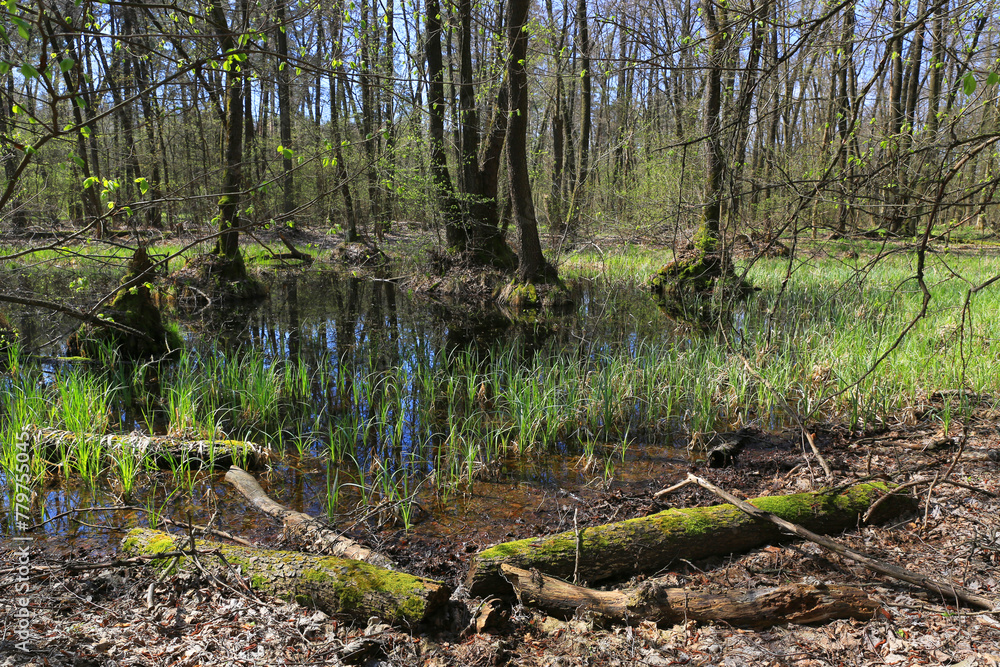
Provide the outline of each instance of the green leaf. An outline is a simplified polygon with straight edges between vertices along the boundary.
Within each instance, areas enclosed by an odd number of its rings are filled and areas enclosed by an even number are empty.
[[[75,61],[70,58],[66,58],[60,61],[59,66],[62,72],[65,73],[69,72],[75,65]]]
[[[134,179],[141,194],[145,195],[149,189],[149,185],[146,179],[142,177]]]
[[[83,169],[85,165],[84,160],[79,156],[74,154],[70,157],[76,165],[81,169]]]
[[[34,155],[37,153],[37,149],[30,145],[25,147],[24,152],[28,155]]]
[[[20,71],[25,78],[37,78],[40,76],[38,71],[31,65],[26,63],[20,67]]]
[[[79,130],[81,135],[85,138],[90,138],[92,133],[91,134],[91,129],[87,126],[81,126],[80,130]]]
[[[987,78],[985,85],[989,86],[994,85],[1000,81],[1000,73],[994,72],[990,72]]]
[[[963,85],[963,90],[966,95],[972,95],[976,89],[977,83],[973,73],[969,72],[964,78]]]
[[[29,28],[29,24],[21,18],[14,16],[10,16],[11,21],[17,26],[19,35],[24,39],[28,40],[30,36]]]
[[[83,189],[87,189],[98,183],[99,179],[97,177],[91,176],[84,180],[83,185]]]

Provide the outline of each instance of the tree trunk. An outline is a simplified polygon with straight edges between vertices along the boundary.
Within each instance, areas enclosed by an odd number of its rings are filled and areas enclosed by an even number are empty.
[[[356,211],[350,187],[350,178],[347,171],[342,149],[344,141],[340,125],[338,95],[347,96],[347,78],[343,63],[343,6],[334,9],[333,14],[331,33],[336,45],[333,58],[337,64],[334,70],[338,86],[335,86],[334,72],[330,74],[329,84],[330,88],[330,104],[331,118],[330,122],[333,141],[335,172],[344,203],[347,227],[346,240],[351,243],[359,241]]]
[[[717,15],[715,4],[709,0],[703,0],[702,6],[709,35],[709,64],[706,72],[705,113],[704,127],[708,145],[705,154],[705,201],[701,225],[696,236],[695,244],[702,253],[716,252],[720,243],[720,222],[725,160],[721,134],[721,86],[723,67],[725,63],[728,25],[726,7],[720,4]]]
[[[867,620],[873,617],[879,605],[858,588],[849,586],[792,584],[757,589],[726,595],[666,586],[651,579],[634,588],[604,591],[585,588],[504,564],[501,571],[511,583],[520,602],[541,609],[551,616],[568,619],[581,612],[590,613],[614,623],[636,625],[643,621],[652,621],[664,627],[689,622],[722,622],[732,626],[759,629],[786,623],[806,624],[844,618]]]
[[[3,90],[5,94],[0,100],[0,136],[8,137],[13,135],[10,119],[10,112],[15,103],[14,84],[14,76],[12,72],[8,72],[4,77],[5,83]],[[8,204],[14,230],[22,230],[27,224],[27,218],[19,195],[11,197]],[[17,179],[17,162],[11,155],[3,159],[5,177],[9,184]],[[5,57],[9,51],[9,48],[4,50]]]
[[[789,538],[776,526],[750,518],[730,504],[707,507],[668,510],[650,516],[539,538],[503,543],[481,552],[473,558],[466,581],[471,595],[482,596],[510,590],[499,568],[504,563],[523,568],[536,568],[546,574],[567,579],[576,573],[580,580],[592,583],[608,579],[629,577],[642,572],[655,572],[682,559],[693,560],[743,551]],[[820,492],[758,498],[751,503],[788,520],[805,525],[817,532],[838,532],[854,527],[871,504],[888,490],[884,484],[862,484],[834,497]],[[915,505],[910,497],[894,496],[878,507],[876,522],[911,511]]]
[[[590,52],[591,48],[588,29],[587,4],[586,0],[578,0],[576,11],[578,49],[580,56],[580,72],[581,94],[579,160],[579,168],[572,198],[570,203],[571,209],[567,214],[568,226],[571,232],[578,227],[581,215],[581,208],[586,197],[586,189],[590,167],[589,163],[592,126],[592,80]]]
[[[228,278],[238,279],[246,275],[239,249],[239,207],[243,183],[242,167],[243,155],[243,74],[237,61],[231,59],[226,85],[225,130],[222,195],[219,200],[219,235],[214,252],[223,258],[228,266],[223,272]],[[236,46],[236,41],[230,29],[220,0],[211,0],[211,21],[217,32],[222,54],[230,53]]]
[[[329,556],[318,556],[295,552],[227,545],[211,541],[195,540],[195,548],[199,550],[217,550],[233,568],[237,566],[255,589],[320,610],[331,615],[342,615],[364,623],[373,615],[392,623],[409,626],[429,621],[450,597],[451,589],[446,585],[436,581],[387,570],[359,561]],[[187,538],[139,528],[130,531],[122,543],[123,552],[132,555],[164,553],[186,549]],[[182,567],[190,556],[183,556],[177,563],[178,568]]]
[[[500,229],[497,197],[500,165],[508,121],[508,86],[500,86],[488,132],[481,140],[474,90],[474,73],[472,69],[471,46],[473,27],[471,19],[471,2],[464,0],[458,4],[459,20],[461,28],[459,86],[460,109],[456,131],[460,147],[459,166],[461,196],[457,195],[449,174],[444,146],[444,126],[445,106],[443,78],[444,68],[441,53],[441,20],[439,0],[426,0],[426,55],[428,67],[429,87],[431,162],[432,179],[445,222],[447,246],[473,264],[506,270],[514,268],[518,259],[506,242]]]
[[[520,247],[518,271],[518,280],[522,283],[548,282],[556,278],[555,268],[547,264],[543,256],[539,238],[527,163],[528,85],[525,64],[528,43],[527,22],[530,0],[509,0],[507,4],[507,22],[509,55],[508,66],[509,94],[512,112],[508,125],[507,152],[512,204],[520,236]]]
[[[290,216],[295,206],[293,171],[293,162],[290,81],[290,66],[288,62],[288,47],[286,17],[286,0],[278,0],[276,7],[276,44],[278,64],[277,69],[277,91],[279,111],[279,127],[282,156],[282,213],[289,223],[294,223]]]

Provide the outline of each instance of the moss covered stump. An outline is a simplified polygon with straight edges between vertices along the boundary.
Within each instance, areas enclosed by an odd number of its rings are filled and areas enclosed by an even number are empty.
[[[501,570],[504,563],[523,569],[536,569],[544,574],[571,580],[575,571],[580,580],[591,583],[612,579],[624,579],[640,573],[656,572],[682,559],[693,560],[735,553],[789,539],[777,526],[748,516],[730,503],[708,507],[671,509],[649,516],[539,538],[503,543],[482,551],[474,557],[466,581],[471,596],[513,593]],[[753,505],[819,533],[836,533],[855,526],[873,502],[889,491],[885,484],[875,483],[857,485],[840,494],[810,493],[763,497],[750,501]],[[883,521],[912,511],[916,504],[910,496],[892,496],[878,506],[872,521]]]
[[[165,356],[180,349],[182,342],[178,334],[164,325],[159,308],[154,302],[152,292],[153,264],[145,248],[140,246],[135,252],[130,262],[128,271],[120,284],[132,286],[120,290],[107,308],[103,310],[101,316],[145,334],[144,338],[117,329],[85,324],[68,340],[67,356],[82,356],[98,359],[102,347],[109,347],[115,350],[124,358],[134,360]]]
[[[211,302],[221,302],[226,303],[264,298],[268,293],[268,287],[257,277],[249,273],[240,253],[231,259],[216,253],[206,253],[192,257],[180,270],[173,273],[167,278],[174,302],[178,304],[189,303],[197,307],[201,307]]]
[[[692,250],[679,255],[676,260],[665,265],[650,279],[649,288],[659,298],[661,306],[666,314],[674,319],[694,324],[705,324],[715,318],[711,302],[713,297],[742,299],[754,291],[751,285],[737,276],[728,257],[717,251]]]
[[[360,561],[328,556],[318,556],[297,552],[241,547],[196,539],[196,548],[200,550],[218,550],[232,566],[237,567],[249,578],[254,589],[308,606],[313,606],[329,614],[346,616],[364,623],[373,615],[391,623],[410,626],[428,621],[449,599],[452,589],[437,581],[383,569]],[[187,539],[158,531],[134,528],[122,542],[122,550],[129,555],[147,555],[175,551],[186,545]],[[181,558],[176,567],[183,567],[186,558]],[[210,558],[204,558],[201,564],[210,565]],[[160,567],[167,567],[171,561],[164,560]]]
[[[535,309],[548,309],[557,310],[570,307],[574,304],[572,297],[564,282],[557,277],[541,282],[525,282],[515,279],[504,284],[496,293],[496,300],[502,306],[514,309],[516,311]]]

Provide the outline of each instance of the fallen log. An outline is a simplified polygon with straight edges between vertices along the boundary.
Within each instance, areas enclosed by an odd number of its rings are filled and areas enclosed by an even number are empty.
[[[474,556],[465,583],[472,596],[511,593],[510,585],[503,577],[499,567],[505,563],[525,569],[534,568],[552,576],[592,583],[613,578],[624,579],[643,572],[655,572],[682,559],[693,560],[739,552],[789,538],[778,526],[757,521],[730,504],[708,507],[672,509],[648,516],[549,536],[499,544]],[[776,515],[807,526],[819,533],[836,533],[856,526],[869,505],[889,490],[884,483],[859,484],[838,495],[818,492],[756,498],[751,503]],[[914,511],[914,498],[894,495],[880,506],[871,519],[878,522]]]
[[[299,251],[287,237],[283,234],[278,234],[279,238],[289,251],[289,253],[285,253],[281,255],[277,255],[278,258],[287,258],[299,260],[305,263],[312,263],[313,257],[306,253]]]
[[[396,569],[396,565],[390,559],[363,546],[329,528],[321,521],[313,516],[286,508],[267,496],[255,478],[239,467],[232,466],[225,476],[225,480],[233,486],[259,510],[272,517],[282,521],[286,533],[294,536],[305,542],[310,551],[362,561],[387,569]]]
[[[849,586],[792,584],[728,594],[720,594],[667,586],[650,579],[635,588],[603,591],[578,586],[544,575],[503,564],[501,569],[522,604],[539,608],[549,615],[559,618],[569,618],[580,612],[587,612],[612,623],[634,625],[646,620],[669,626],[691,620],[698,622],[725,622],[733,626],[758,629],[786,623],[806,624],[846,618],[867,620],[873,617],[879,605],[858,588]]]
[[[190,440],[169,436],[150,436],[136,433],[125,435],[107,435],[89,434],[84,437],[89,441],[100,441],[100,447],[113,457],[123,454],[137,457],[140,461],[148,456],[159,467],[165,469],[188,464],[193,468],[207,467],[226,468],[235,465],[254,470],[265,468],[270,453],[253,443],[239,440]],[[29,427],[32,444],[47,461],[54,462],[62,458],[61,451],[78,447],[79,434],[68,431],[45,427]]]
[[[900,567],[879,561],[835,541],[818,534],[763,509],[745,502],[703,479],[688,473],[688,479],[732,503],[749,516],[771,522],[777,526],[824,548],[861,564],[868,569],[887,576],[916,585],[940,595],[948,602],[958,600],[968,605],[984,609],[988,611],[1000,610],[1000,602],[985,597],[946,581],[937,581],[925,574],[912,572]]]
[[[441,582],[383,569],[367,563],[349,559],[296,552],[253,548],[196,540],[195,547],[199,550],[216,549],[232,566],[240,568],[254,589],[286,599],[293,599],[303,605],[316,607],[328,614],[345,616],[363,622],[373,615],[395,624],[414,625],[428,621],[449,599],[452,589]],[[122,550],[131,555],[147,555],[179,550],[187,544],[189,538],[146,529],[134,529],[122,540]],[[182,567],[189,555],[179,559],[176,567]]]

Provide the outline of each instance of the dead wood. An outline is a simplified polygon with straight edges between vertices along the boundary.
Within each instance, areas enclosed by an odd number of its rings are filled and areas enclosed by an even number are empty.
[[[591,613],[610,622],[634,625],[646,620],[669,626],[691,620],[699,622],[725,622],[737,627],[762,628],[788,623],[807,624],[845,618],[865,620],[872,618],[879,605],[858,588],[849,586],[792,584],[726,594],[714,593],[666,586],[651,579],[634,588],[603,591],[573,585],[557,579],[504,564],[501,570],[514,589],[521,604],[537,607],[556,618],[569,618],[580,612]]]
[[[195,548],[199,550],[215,550],[232,566],[240,568],[254,589],[318,609],[328,614],[342,615],[363,622],[373,615],[392,623],[413,625],[427,621],[446,603],[452,591],[447,585],[436,581],[388,570],[356,560],[286,551],[253,548],[196,540]],[[121,548],[130,555],[152,554],[164,551],[180,552],[179,547],[189,542],[187,537],[143,529],[133,529],[123,541]],[[183,550],[175,567],[181,568],[186,564],[188,552]]]
[[[709,449],[706,453],[706,463],[709,468],[722,468],[734,465],[737,458],[751,438],[746,428],[739,431],[731,433],[717,433],[710,440],[708,444]]]
[[[238,467],[234,466],[225,474],[225,479],[260,511],[282,522],[286,533],[301,539],[310,551],[363,561],[387,569],[395,569],[396,565],[390,559],[363,546],[329,528],[317,518],[307,514],[288,509],[267,496],[255,478]]]
[[[223,468],[235,465],[254,470],[264,468],[271,457],[267,451],[251,442],[225,439],[215,440],[194,440],[168,436],[151,436],[138,433],[125,435],[85,434],[84,438],[100,442],[109,456],[127,455],[139,457],[139,461],[148,456],[161,468],[167,469],[171,467],[186,465],[196,468],[207,466]],[[30,427],[32,444],[48,462],[58,461],[60,450],[67,447],[71,449],[77,447],[78,434],[48,427]]]
[[[537,538],[499,544],[474,556],[466,580],[471,596],[511,593],[510,587],[499,569],[504,563],[527,569],[534,568],[553,576],[592,583],[615,578],[624,579],[643,572],[655,572],[681,559],[693,560],[741,552],[788,538],[779,527],[759,522],[729,504],[710,507],[671,509],[649,516]],[[841,493],[808,493],[758,498],[751,502],[784,518],[805,524],[820,532],[839,532],[856,526],[871,503],[889,490],[885,483],[858,484]],[[916,504],[911,497],[895,496],[878,508],[873,520],[882,521],[914,511]]]
[[[977,595],[950,582],[937,581],[924,574],[911,572],[903,568],[879,561],[829,538],[817,534],[807,529],[739,499],[707,481],[689,473],[687,478],[731,503],[750,516],[768,521],[804,539],[811,541],[824,548],[861,564],[872,571],[919,586],[942,596],[947,603],[957,600],[968,605],[988,610],[1000,610],[1000,606],[996,601]]]
[[[312,256],[297,249],[287,237],[283,234],[278,234],[279,238],[289,251],[290,252],[275,256],[275,257],[284,259],[286,258],[300,260],[306,263],[310,263],[314,260]]]

